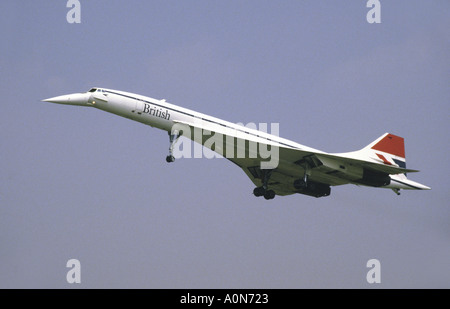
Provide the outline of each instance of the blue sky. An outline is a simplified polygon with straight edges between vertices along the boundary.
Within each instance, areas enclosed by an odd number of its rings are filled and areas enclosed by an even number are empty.
[[[73,258],[80,260],[82,272],[81,287],[206,288],[374,288],[366,282],[367,260],[375,258],[381,262],[382,282],[375,288],[448,287],[450,282],[450,249],[448,171],[450,17],[448,1],[381,1],[381,24],[366,23],[366,1],[121,1],[81,0],[81,24],[66,23],[67,1],[2,1],[0,5],[0,89],[3,96],[0,118],[0,287],[74,288],[66,282],[66,262]],[[243,172],[224,159],[181,159],[170,165],[164,162],[169,144],[166,133],[98,110],[45,103],[39,100],[63,94],[86,91],[93,86],[124,90],[160,99],[233,122],[280,123],[280,136],[328,152],[344,152],[362,148],[387,131],[405,138],[408,167],[422,171],[409,177],[432,187],[432,191],[404,191],[400,197],[388,190],[351,186],[333,187],[331,197],[317,199],[297,194],[268,201],[252,196],[253,185]]]

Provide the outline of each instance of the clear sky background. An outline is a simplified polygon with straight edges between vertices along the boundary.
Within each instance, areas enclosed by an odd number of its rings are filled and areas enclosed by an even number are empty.
[[[131,1],[81,0],[81,24],[68,24],[66,0],[18,1],[0,1],[0,91],[2,95],[0,117],[0,288],[388,288],[450,287],[449,131],[450,75],[450,2],[446,0],[424,1],[381,1],[381,24],[368,24],[366,1]],[[280,123],[280,136],[328,152],[342,152],[360,149],[387,131],[405,138],[407,167],[422,170],[408,177],[433,188],[429,191],[403,191],[399,197],[390,190],[351,186],[333,187],[331,196],[319,199],[297,194],[268,201],[252,196],[253,185],[244,172],[225,159],[181,159],[170,165],[165,162],[169,144],[167,133],[95,109],[45,103],[39,100],[63,94],[86,91],[94,86],[123,90],[160,99],[233,122]],[[66,261],[75,258],[81,262],[81,284],[76,286],[66,283]],[[381,284],[369,285],[366,280],[368,259],[378,259],[381,264]]]

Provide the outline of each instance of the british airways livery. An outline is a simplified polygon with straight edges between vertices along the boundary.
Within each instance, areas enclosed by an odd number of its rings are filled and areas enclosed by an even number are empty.
[[[399,195],[401,189],[410,190],[429,190],[430,188],[407,178],[407,173],[419,171],[406,168],[404,138],[386,132],[367,146],[357,151],[335,154],[328,153],[302,145],[269,133],[236,124],[171,104],[163,100],[159,100],[127,92],[102,88],[92,88],[87,92],[64,95],[47,99],[42,101],[62,104],[94,107],[168,132],[170,144],[166,162],[175,162],[174,149],[181,135],[215,152],[231,161],[243,170],[255,185],[253,192],[254,196],[262,196],[266,199],[272,199],[277,195],[283,196],[298,193],[316,197],[330,196],[332,186],[351,184],[391,189]]]

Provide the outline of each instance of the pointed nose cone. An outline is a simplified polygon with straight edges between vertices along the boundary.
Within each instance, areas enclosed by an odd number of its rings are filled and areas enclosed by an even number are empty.
[[[89,94],[87,93],[75,93],[77,94],[72,94],[59,96],[42,100],[44,102],[48,102],[60,104],[73,105],[79,105],[84,106],[82,105],[87,105],[89,98]]]
[[[52,98],[41,100],[44,102],[48,102],[62,104],[69,104],[70,102],[70,95],[61,95],[63,96],[52,97]]]

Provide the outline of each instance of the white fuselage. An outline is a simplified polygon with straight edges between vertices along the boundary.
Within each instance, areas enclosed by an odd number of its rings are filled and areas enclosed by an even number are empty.
[[[108,112],[166,131],[171,135],[175,128],[182,132],[182,135],[220,154],[232,153],[231,157],[225,156],[243,169],[256,185],[266,187],[268,184],[263,175],[263,169],[271,169],[270,178],[274,189],[278,195],[284,195],[296,193],[311,194],[318,197],[329,195],[329,189],[321,185],[334,186],[349,183],[395,189],[428,189],[430,188],[407,179],[405,174],[408,170],[395,167],[395,162],[390,160],[398,160],[402,159],[367,147],[359,151],[339,154],[331,154],[279,137],[277,126],[275,134],[271,125],[271,134],[267,132],[267,124],[264,130],[249,127],[233,123],[178,106],[169,103],[165,101],[127,92],[102,88],[93,88],[88,92],[68,95],[51,98],[43,101],[63,104],[93,107]],[[256,150],[247,144],[258,144],[273,149],[280,150],[276,157],[277,161],[274,167],[263,167],[262,155],[258,158]],[[293,187],[294,180],[303,178],[309,178],[316,186],[311,192]],[[232,157],[239,148],[235,146],[235,141],[243,141],[245,145],[240,147],[246,150],[250,158]],[[222,137],[222,142],[209,143],[203,134],[211,134],[212,131],[216,137]],[[200,137],[191,133],[192,129],[202,132]],[[172,154],[173,146],[172,140],[176,137],[171,136],[170,154]],[[261,169],[254,168],[261,162]],[[384,161],[380,165],[380,157]]]
[[[181,107],[169,103],[164,100],[159,100],[127,92],[107,89],[103,88],[101,94],[93,95],[89,101],[89,105],[102,110],[163,130],[170,132],[174,124],[178,123],[187,124],[194,124],[204,130],[220,133],[256,142],[261,142],[269,144],[307,151],[318,152],[322,151],[282,138],[278,136],[236,124],[214,117]],[[105,95],[105,99],[100,97]]]

